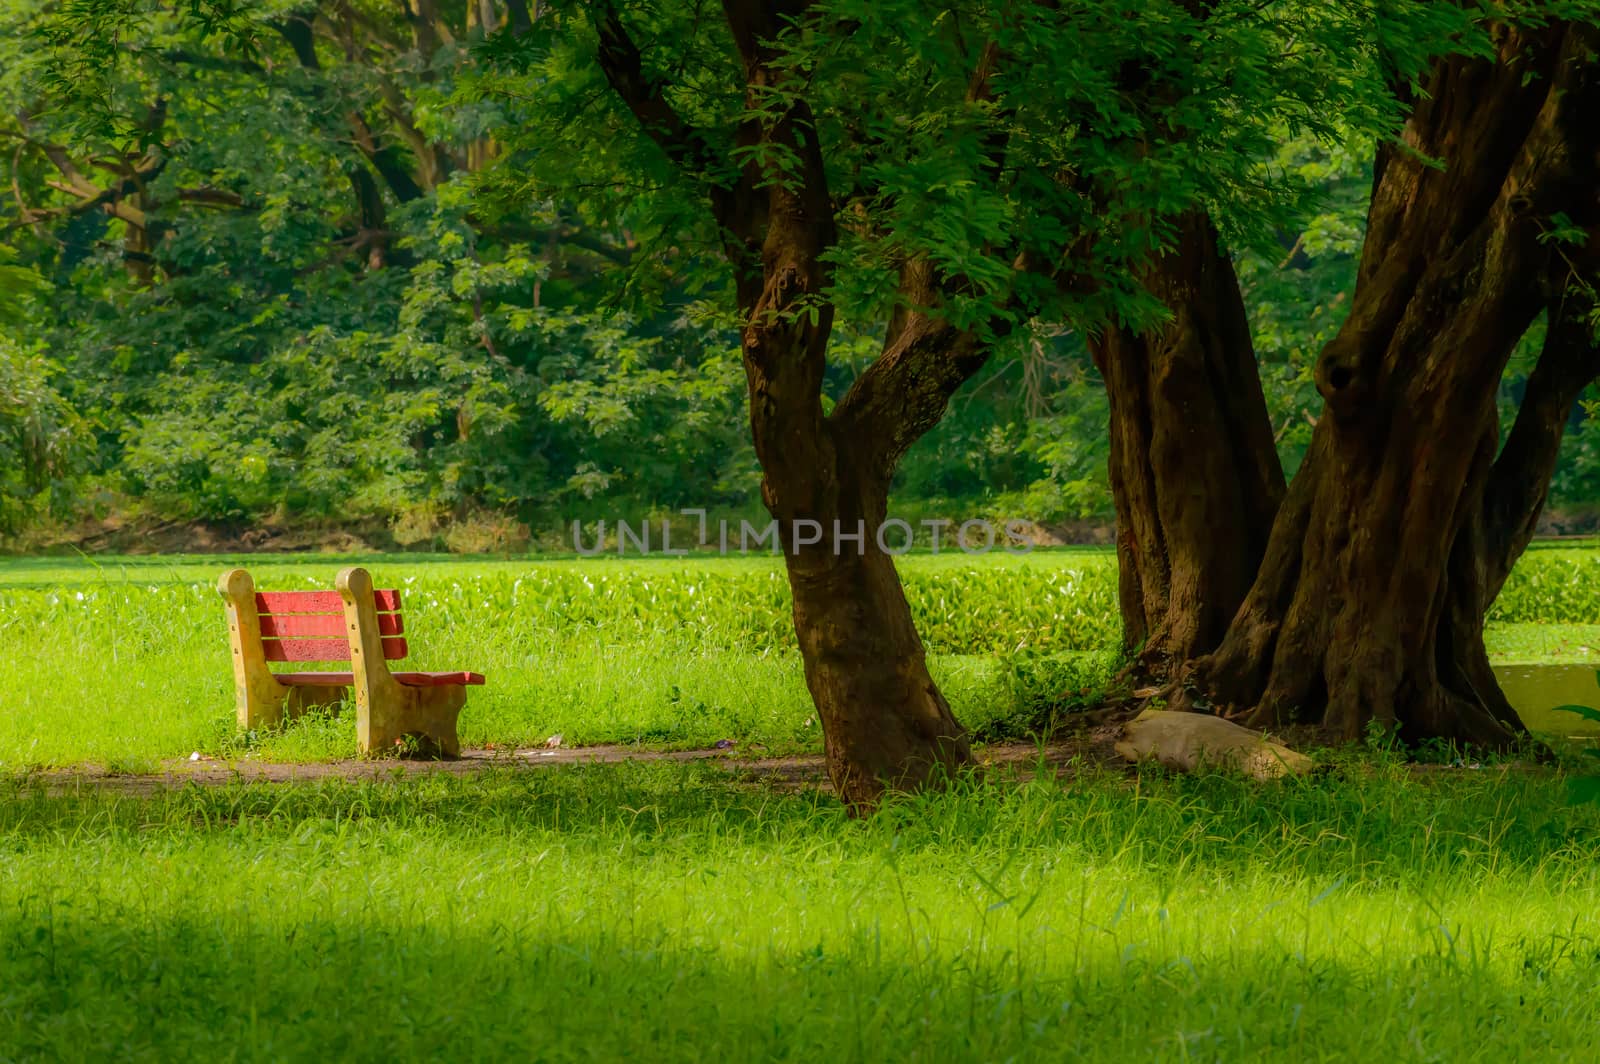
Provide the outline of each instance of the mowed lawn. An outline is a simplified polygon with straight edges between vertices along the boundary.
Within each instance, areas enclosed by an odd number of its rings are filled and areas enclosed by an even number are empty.
[[[402,588],[414,667],[483,671],[489,683],[472,691],[460,727],[468,746],[520,747],[560,733],[567,744],[634,743],[666,747],[708,746],[726,737],[751,750],[793,751],[821,745],[791,632],[787,588],[778,561],[770,557],[467,559],[401,555],[354,558],[279,555],[250,557],[0,558],[0,771],[91,762],[134,771],[198,751],[211,756],[307,761],[355,755],[354,727],[348,715],[308,720],[277,734],[240,735],[234,726],[232,680],[217,575],[232,564],[246,565],[263,588],[328,588],[341,564],[366,564],[378,583]],[[902,571],[936,675],[960,718],[981,734],[1021,734],[1025,723],[1069,696],[1091,700],[1116,669],[1119,638],[1114,555],[1109,550],[1067,549],[1016,556],[921,555],[902,558]],[[1497,606],[1490,633],[1491,652],[1508,662],[1600,660],[1600,552],[1589,546],[1536,548],[1519,566]]]

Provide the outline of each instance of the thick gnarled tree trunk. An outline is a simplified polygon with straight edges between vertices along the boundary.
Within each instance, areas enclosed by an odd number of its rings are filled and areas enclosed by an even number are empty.
[[[1258,577],[1218,650],[1194,663],[1187,682],[1195,698],[1260,726],[1311,720],[1348,739],[1375,725],[1411,740],[1439,737],[1503,747],[1522,729],[1489,670],[1482,634],[1485,613],[1538,514],[1557,442],[1534,409],[1497,460],[1496,388],[1514,345],[1543,307],[1565,289],[1570,270],[1541,232],[1555,212],[1592,224],[1595,213],[1595,81],[1585,33],[1556,25],[1532,35],[1501,30],[1498,61],[1454,59],[1437,66],[1405,129],[1406,148],[1380,155],[1356,292],[1349,318],[1318,361],[1317,384],[1327,403],[1307,457],[1280,510]],[[1558,311],[1534,400],[1566,412],[1592,354]],[[1442,170],[1417,155],[1443,159]]]
[[[1181,219],[1178,243],[1147,268],[1144,284],[1170,310],[1170,318],[1154,330],[1110,329],[1089,343],[1110,403],[1110,479],[1116,506],[1120,596],[1126,650],[1139,680],[1166,680],[1173,667],[1215,648],[1253,581],[1285,486],[1256,366],[1246,311],[1235,272],[1208,218],[1198,212]]]

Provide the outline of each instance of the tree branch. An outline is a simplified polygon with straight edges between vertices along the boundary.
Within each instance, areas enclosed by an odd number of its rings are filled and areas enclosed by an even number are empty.
[[[911,445],[941,420],[951,396],[987,362],[995,338],[1010,331],[1011,321],[999,312],[991,316],[988,335],[956,327],[939,316],[939,307],[970,286],[964,277],[940,277],[932,264],[922,257],[903,263],[897,295],[899,304],[888,327],[880,356],[854,383],[829,420],[866,446],[861,458],[872,474],[887,480]],[[965,96],[970,104],[992,99],[991,82],[1002,56],[995,42],[989,40],[981,50]],[[986,167],[994,177],[1003,169],[1008,140],[1001,122],[986,141]]]
[[[565,244],[601,257],[621,266],[629,266],[633,256],[629,248],[610,243],[600,237],[573,226],[564,224],[537,226],[516,219],[499,219],[490,221],[469,213],[465,219],[479,235],[512,241]]]
[[[1600,374],[1600,349],[1587,319],[1590,304],[1568,298],[1551,302],[1545,341],[1508,437],[1492,468],[1482,504],[1482,518],[1486,532],[1486,605],[1494,601],[1512,566],[1530,542],[1544,506],[1568,418],[1582,390]]]
[[[316,12],[312,10],[292,13],[282,20],[274,23],[274,27],[290,46],[301,66],[310,71],[320,71],[321,67],[319,58],[316,52],[313,22]]]
[[[607,81],[644,130],[678,167],[693,175],[704,175],[716,169],[719,160],[702,134],[688,124],[666,98],[663,83],[644,73],[642,53],[623,25],[614,4],[607,0],[596,7],[596,27],[599,39],[598,60]]]
[[[77,199],[67,208],[70,214],[80,214],[98,208],[140,229],[146,228],[147,220],[145,212],[126,201],[126,197],[141,190],[144,184],[158,176],[165,168],[169,160],[165,155],[149,155],[134,165],[120,164],[114,168],[124,176],[110,187],[103,187],[88,178],[72,159],[66,148],[59,145],[27,139],[28,143],[39,151],[62,176],[63,180],[46,180],[44,184]]]
[[[522,36],[531,30],[533,25],[533,18],[526,0],[506,0],[506,4],[509,14],[509,23],[512,34],[518,37]]]

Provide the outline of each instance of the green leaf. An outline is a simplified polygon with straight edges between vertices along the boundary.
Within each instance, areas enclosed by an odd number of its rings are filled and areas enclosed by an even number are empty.
[[[1587,720],[1600,722],[1600,709],[1573,704],[1552,707],[1554,711],[1573,713]]]

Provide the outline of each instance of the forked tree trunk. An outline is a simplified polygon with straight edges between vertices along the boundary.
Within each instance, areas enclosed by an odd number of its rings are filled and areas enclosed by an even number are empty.
[[[1406,128],[1407,147],[1446,164],[1439,170],[1407,152],[1380,156],[1362,261],[1350,317],[1318,361],[1317,382],[1327,404],[1307,457],[1279,513],[1258,578],[1217,651],[1195,662],[1188,678],[1201,699],[1259,726],[1314,720],[1351,739],[1375,724],[1410,740],[1438,737],[1502,747],[1522,729],[1488,668],[1482,634],[1485,613],[1536,514],[1555,454],[1545,429],[1533,446],[1508,448],[1497,463],[1496,388],[1512,348],[1568,272],[1540,232],[1556,211],[1593,224],[1595,190],[1594,77],[1580,33],[1557,26],[1532,37],[1508,31],[1500,33],[1500,62],[1453,60],[1437,67]]]
[[[939,420],[953,391],[981,367],[988,349],[972,335],[930,315],[941,302],[943,280],[923,261],[904,262],[900,282],[906,308],[890,326],[883,351],[827,417],[822,410],[822,386],[833,319],[829,257],[837,245],[836,221],[814,117],[777,44],[793,23],[777,4],[729,0],[722,10],[744,66],[749,109],[739,128],[737,178],[729,183],[722,151],[677,113],[613,6],[606,5],[597,17],[598,59],[611,87],[673,162],[692,174],[718,174],[706,187],[735,281],[753,444],[763,472],[762,499],[779,525],[793,598],[795,628],[807,679],[824,733],[829,774],[841,798],[857,814],[874,809],[884,790],[934,784],[971,759],[966,736],[927,670],[925,655],[891,559],[876,543],[894,469],[908,447]],[[982,92],[987,74],[974,79],[972,93]],[[747,151],[760,144],[779,151]]]
[[[1165,680],[1174,666],[1214,649],[1251,586],[1285,487],[1257,371],[1246,312],[1235,272],[1208,218],[1198,213],[1182,218],[1178,244],[1150,265],[1143,280],[1149,292],[1169,308],[1171,318],[1153,330],[1112,329],[1090,342],[1091,352],[1102,375],[1110,406],[1110,479],[1116,506],[1120,601],[1125,645],[1138,679]]]
[[[763,501],[779,525],[793,601],[794,623],[808,686],[822,726],[829,777],[841,799],[857,814],[875,809],[885,790],[907,790],[941,783],[971,760],[968,738],[927,669],[926,656],[892,558],[882,550],[877,536],[886,518],[892,473],[905,449],[941,417],[949,394],[981,365],[987,349],[970,335],[916,313],[892,326],[882,354],[826,419],[817,401],[794,402],[792,396],[806,393],[815,362],[802,356],[804,345],[823,341],[830,319],[826,312],[813,325],[809,318],[750,320],[743,331],[750,382],[752,435],[763,470]],[[784,227],[774,224],[765,252],[782,258]]]

